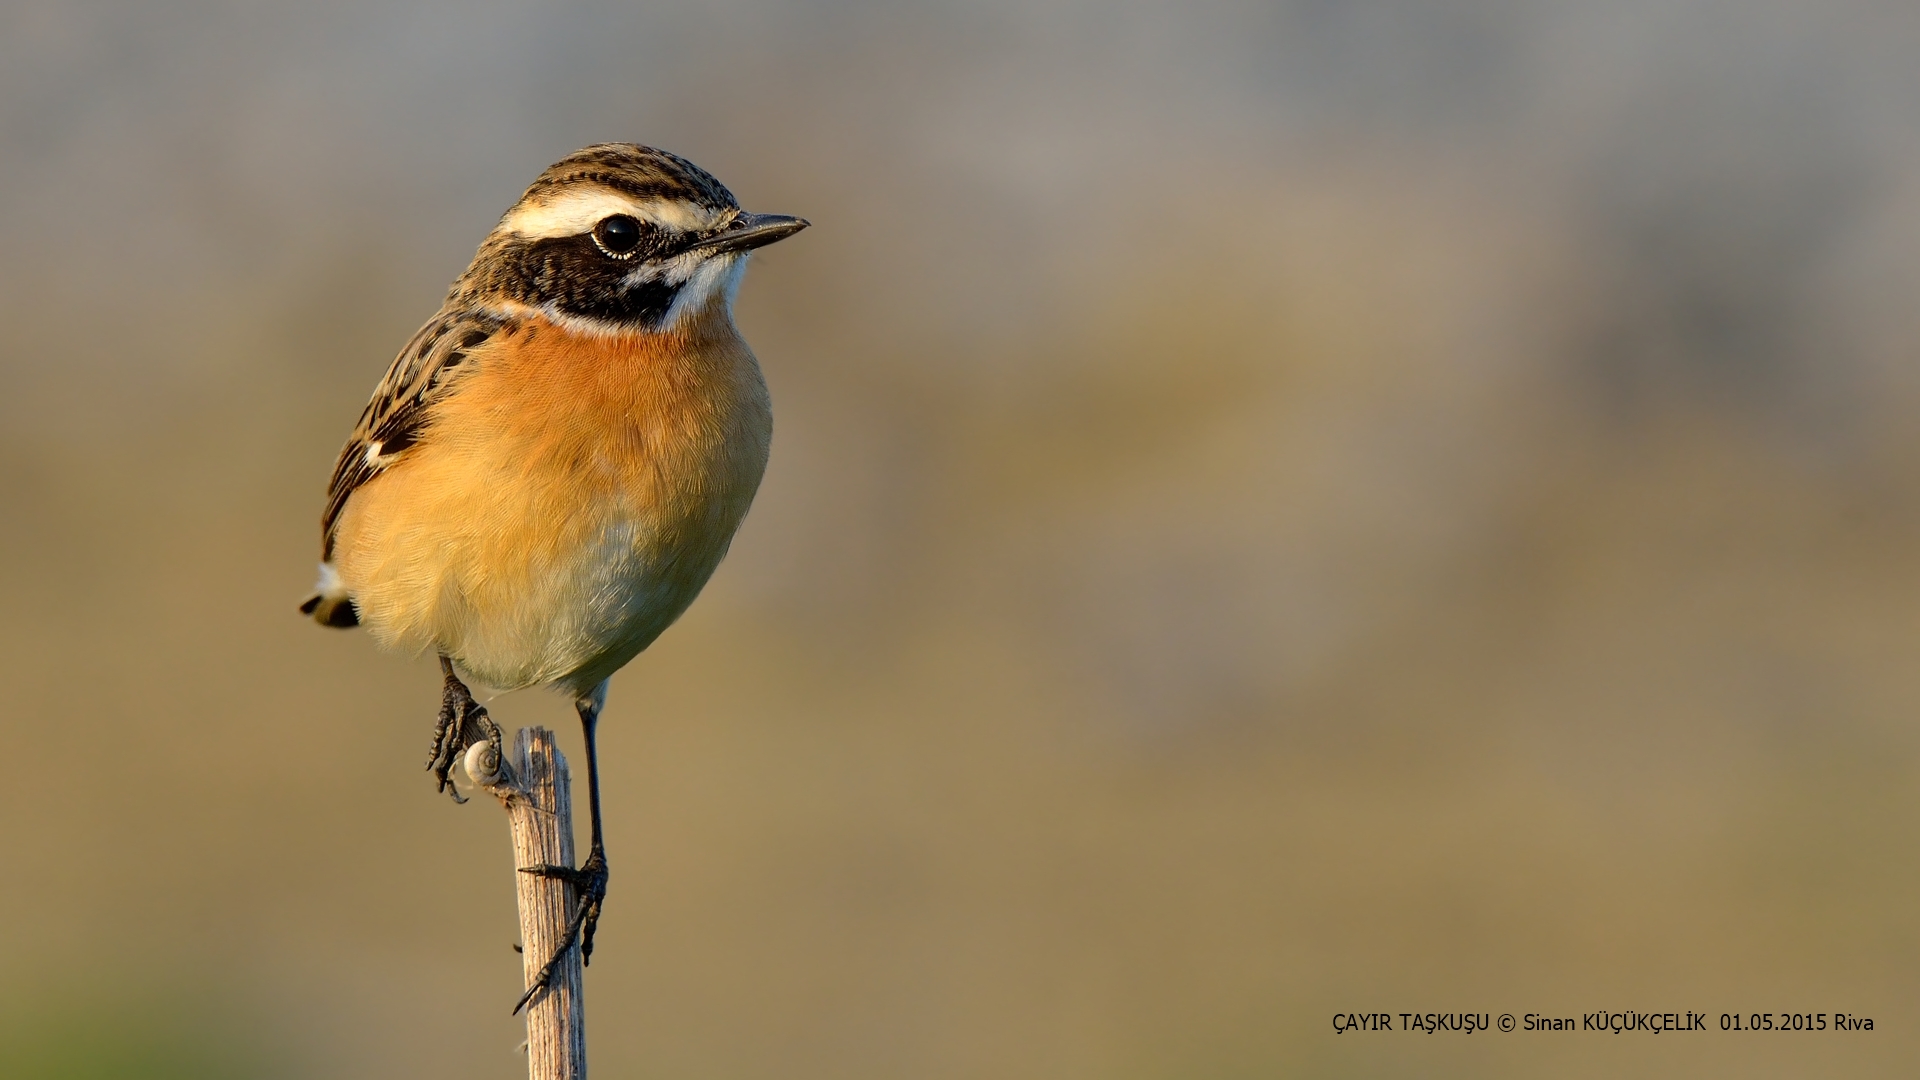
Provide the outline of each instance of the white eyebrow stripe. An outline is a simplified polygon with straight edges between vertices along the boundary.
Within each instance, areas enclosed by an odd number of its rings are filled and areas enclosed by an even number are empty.
[[[728,211],[707,209],[683,200],[656,199],[641,201],[613,189],[595,186],[565,191],[543,201],[520,206],[509,213],[496,230],[532,239],[572,236],[588,232],[601,220],[614,214],[625,214],[680,233],[704,231],[717,223]]]

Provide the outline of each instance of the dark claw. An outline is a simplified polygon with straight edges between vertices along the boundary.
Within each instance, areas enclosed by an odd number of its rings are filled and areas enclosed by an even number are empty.
[[[441,664],[444,675],[442,704],[434,734],[432,754],[426,766],[434,774],[440,791],[449,793],[456,803],[466,802],[453,783],[451,774],[468,747],[482,740],[492,743],[497,758],[503,751],[503,739],[498,727],[457,676],[449,659],[441,656]]]
[[[578,900],[561,942],[512,1010],[516,1014],[549,985],[556,967],[579,935],[583,966],[590,964],[594,936],[607,888],[608,870],[603,850],[596,847],[580,869],[555,865],[543,865],[521,868],[520,872],[560,880],[572,886]]]

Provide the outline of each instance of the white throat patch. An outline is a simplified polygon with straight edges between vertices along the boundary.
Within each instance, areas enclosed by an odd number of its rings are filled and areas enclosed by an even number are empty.
[[[747,261],[747,252],[734,252],[702,258],[692,269],[688,278],[678,291],[661,324],[663,330],[672,330],[685,318],[704,309],[712,302],[720,303],[730,313]]]

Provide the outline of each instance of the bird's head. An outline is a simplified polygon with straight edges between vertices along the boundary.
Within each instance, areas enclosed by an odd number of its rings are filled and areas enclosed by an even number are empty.
[[[640,145],[612,143],[586,147],[550,166],[500,220],[453,289],[452,300],[509,314],[530,309],[581,329],[608,333],[667,330],[715,305],[729,306],[748,252],[801,231],[809,222],[796,217],[742,212],[735,197],[711,175],[677,155]]]

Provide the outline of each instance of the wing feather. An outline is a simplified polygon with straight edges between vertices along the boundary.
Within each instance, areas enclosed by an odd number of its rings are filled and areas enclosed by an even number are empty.
[[[336,524],[353,492],[404,456],[426,431],[433,406],[455,392],[473,366],[467,362],[469,354],[506,328],[505,320],[468,311],[442,310],[420,328],[403,348],[376,389],[340,455],[328,487],[326,507],[322,517],[323,563],[332,560]]]

